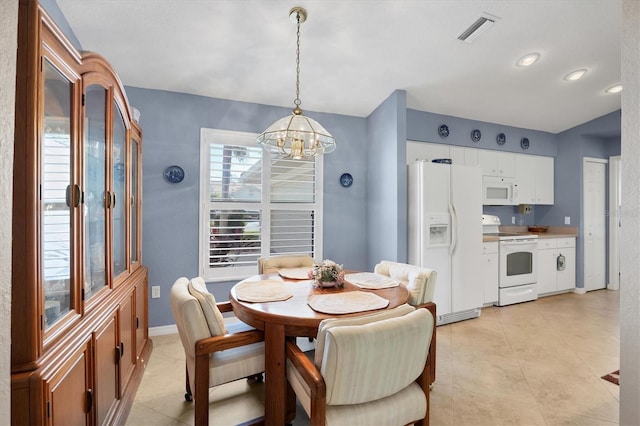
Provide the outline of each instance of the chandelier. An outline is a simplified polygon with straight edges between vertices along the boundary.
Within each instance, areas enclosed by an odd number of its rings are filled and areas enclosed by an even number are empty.
[[[257,139],[258,143],[278,158],[287,158],[299,160],[306,159],[334,151],[336,147],[334,138],[316,121],[303,115],[303,111],[300,107],[301,101],[299,97],[300,77],[300,25],[307,20],[307,11],[301,7],[293,7],[289,13],[290,18],[297,26],[296,65],[296,97],[294,101],[295,106],[291,115],[278,120],[266,129]]]

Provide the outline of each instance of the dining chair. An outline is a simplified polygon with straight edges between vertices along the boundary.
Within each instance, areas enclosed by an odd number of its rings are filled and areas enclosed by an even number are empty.
[[[434,317],[428,309],[416,309],[409,305],[403,305],[395,309],[363,316],[323,320],[319,327],[314,361],[310,360],[292,340],[286,342],[287,379],[299,401],[311,420],[310,425],[337,425],[408,424],[429,425],[429,367],[427,363],[431,334],[422,331],[433,329]]]
[[[171,307],[185,353],[186,363],[186,387],[185,400],[190,401],[195,400],[195,425],[208,424],[209,405],[208,388],[244,378],[255,378],[260,380],[264,371],[264,332],[253,329],[241,322],[225,325],[222,313],[233,311],[230,302],[216,303],[214,296],[209,292],[203,279],[199,277],[190,280],[182,276],[176,280],[171,289],[170,296]]]
[[[383,275],[402,283],[409,289],[409,299],[408,303],[416,307],[423,307],[431,311],[434,318],[437,318],[437,307],[433,300],[437,277],[437,272],[434,270],[404,263],[383,260],[374,267],[374,273]],[[431,384],[436,380],[436,323],[434,322],[430,347],[429,359]]]
[[[279,255],[275,256],[266,256],[258,258],[258,273],[261,274],[277,273],[280,268],[312,267],[314,263],[314,259],[310,256],[306,255]]]

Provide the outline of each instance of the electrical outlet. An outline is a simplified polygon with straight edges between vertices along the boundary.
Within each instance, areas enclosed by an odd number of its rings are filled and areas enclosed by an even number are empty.
[[[512,216],[512,220],[511,222],[512,224],[516,224],[516,220],[515,216]]]
[[[160,298],[160,286],[152,286],[152,298]]]
[[[565,225],[569,225],[570,223],[570,216],[565,216],[564,219],[564,223]]]

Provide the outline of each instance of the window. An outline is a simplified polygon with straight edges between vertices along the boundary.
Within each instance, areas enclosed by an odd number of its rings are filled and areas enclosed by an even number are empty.
[[[257,259],[261,256],[296,254],[305,254],[314,257],[316,253],[321,253],[322,217],[322,158],[307,160],[274,159],[256,143],[257,134],[206,129],[201,129],[200,242],[200,275],[208,281],[239,279],[257,273]]]

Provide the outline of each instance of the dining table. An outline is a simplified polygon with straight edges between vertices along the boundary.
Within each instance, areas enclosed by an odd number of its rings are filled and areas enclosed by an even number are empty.
[[[314,280],[285,278],[287,274],[273,273],[252,276],[237,283],[230,291],[230,302],[238,319],[255,328],[264,331],[265,345],[265,402],[264,425],[283,425],[295,418],[295,394],[288,384],[286,376],[286,355],[285,350],[286,340],[301,337],[315,338],[317,334],[319,324],[323,319],[361,315],[384,309],[392,309],[407,302],[409,298],[408,289],[402,284],[384,288],[364,288],[346,280],[342,287],[321,288],[316,286]],[[283,300],[264,301],[243,297],[244,288],[263,284],[277,287],[284,293]],[[356,312],[348,312],[348,300],[364,298],[385,299],[389,303],[376,309]],[[333,300],[344,300],[347,307],[345,313],[328,313],[315,310],[310,306],[326,297]],[[326,310],[316,307],[322,311]]]

